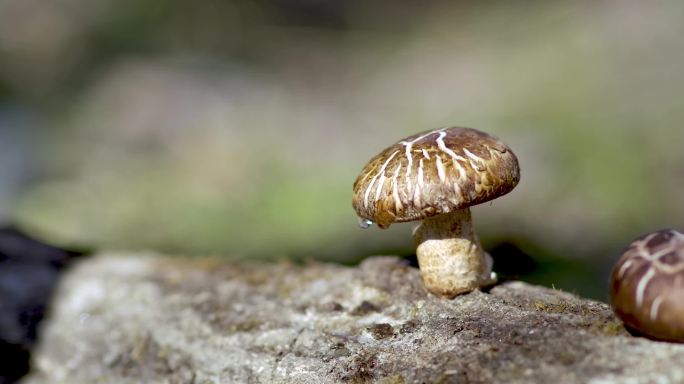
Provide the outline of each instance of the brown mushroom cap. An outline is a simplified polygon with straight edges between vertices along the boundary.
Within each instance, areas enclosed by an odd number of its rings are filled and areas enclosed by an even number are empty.
[[[370,160],[361,172],[354,184],[353,206],[359,216],[377,223],[379,227],[386,228],[393,223],[418,220],[482,203],[510,192],[518,183],[520,176],[517,157],[500,139],[471,128],[449,127],[421,133],[406,138],[389,147]]]
[[[610,289],[611,303],[615,312],[623,321],[627,327],[634,329],[645,335],[658,339],[674,341],[684,341],[684,234],[674,230],[662,230],[644,236],[634,241],[623,254],[613,269],[611,276]]]

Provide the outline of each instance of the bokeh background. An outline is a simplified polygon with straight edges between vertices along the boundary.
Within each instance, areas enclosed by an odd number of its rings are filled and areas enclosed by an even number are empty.
[[[368,159],[403,136],[447,125],[473,126],[501,137],[519,155],[522,181],[511,194],[473,209],[475,224],[486,248],[494,254],[499,273],[605,300],[609,267],[634,237],[664,227],[684,228],[684,44],[684,1],[470,2],[462,1],[270,0],[210,0],[199,3],[174,0],[0,0],[0,219],[43,240],[64,247],[151,249],[174,254],[249,259],[330,260],[352,264],[372,254],[412,255],[411,224],[394,225],[390,230],[359,229],[350,203],[352,182]]]

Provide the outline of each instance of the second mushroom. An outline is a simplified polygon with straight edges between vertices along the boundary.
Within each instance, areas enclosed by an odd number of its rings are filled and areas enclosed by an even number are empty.
[[[497,277],[492,271],[492,259],[482,248],[473,228],[469,207],[494,199],[511,191],[518,183],[520,175],[517,157],[501,140],[485,133],[471,128],[450,127],[417,134],[399,141],[372,158],[363,169],[354,184],[353,205],[364,227],[373,222],[383,229],[396,222],[423,221],[413,232],[421,275],[427,289],[434,294],[450,298],[494,283]]]

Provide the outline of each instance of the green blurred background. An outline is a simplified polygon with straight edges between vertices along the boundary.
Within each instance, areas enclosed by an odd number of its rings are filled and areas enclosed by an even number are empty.
[[[471,2],[462,1],[248,0],[190,2],[169,0],[0,0],[0,218],[40,238],[62,246],[154,250],[185,255],[219,255],[235,259],[318,259],[354,263],[371,254],[413,254],[409,224],[395,225],[390,230],[359,230],[350,202],[352,182],[368,159],[403,136],[447,125],[472,126],[499,136],[513,148],[520,160],[523,180],[511,194],[473,209],[475,224],[486,248],[494,254],[500,274],[604,299],[610,266],[629,242],[642,233],[667,227],[684,228],[684,71],[684,1]]]

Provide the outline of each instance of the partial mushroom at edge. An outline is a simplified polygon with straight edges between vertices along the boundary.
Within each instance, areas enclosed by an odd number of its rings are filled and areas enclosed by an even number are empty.
[[[500,139],[471,128],[449,127],[421,133],[406,138],[389,147],[373,158],[363,169],[354,184],[353,206],[363,225],[373,221],[381,228],[388,228],[392,223],[423,220],[413,233],[422,278],[426,287],[432,293],[449,298],[495,283],[496,277],[492,270],[492,259],[482,248],[473,228],[469,207],[494,199],[511,191],[518,183],[520,175],[517,157]]]
[[[651,338],[671,341],[684,342],[684,234],[675,230],[667,229],[645,235],[632,242],[613,268],[610,281],[610,300],[614,311],[627,327]]]

